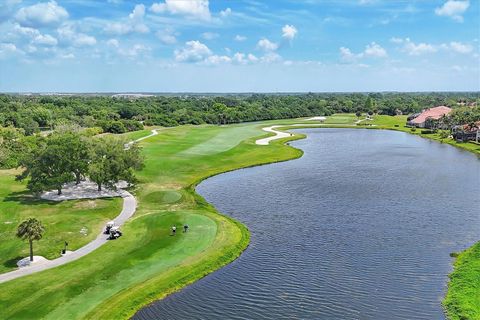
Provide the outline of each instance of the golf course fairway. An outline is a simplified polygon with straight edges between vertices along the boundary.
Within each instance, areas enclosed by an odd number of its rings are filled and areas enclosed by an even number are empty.
[[[255,138],[264,134],[261,129],[268,122],[225,126],[185,126],[159,130],[159,134],[141,142],[145,156],[145,167],[138,175],[140,182],[133,191],[138,201],[137,213],[123,226],[124,236],[109,243],[77,261],[49,270],[0,284],[0,319],[13,319],[43,318],[47,319],[114,318],[127,318],[144,305],[162,297],[198,279],[232,261],[248,246],[249,234],[246,227],[230,218],[219,214],[194,191],[194,186],[205,178],[223,172],[249,166],[299,157],[302,151],[277,143],[261,147],[255,145]],[[169,231],[173,224],[180,228],[173,237]],[[180,232],[182,224],[188,224],[190,228],[187,233]],[[53,208],[65,204],[48,204]]]

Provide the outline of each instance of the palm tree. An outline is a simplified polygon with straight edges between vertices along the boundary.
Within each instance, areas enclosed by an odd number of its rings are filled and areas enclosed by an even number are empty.
[[[41,222],[34,218],[30,218],[22,222],[18,227],[16,236],[24,240],[28,239],[30,246],[30,261],[33,261],[33,240],[40,240],[45,230]]]

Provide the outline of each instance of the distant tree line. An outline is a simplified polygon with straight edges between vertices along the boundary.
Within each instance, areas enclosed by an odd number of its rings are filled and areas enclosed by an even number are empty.
[[[122,133],[141,129],[145,125],[173,126],[185,124],[221,124],[322,115],[330,115],[334,113],[347,113],[366,112],[392,115],[413,113],[429,107],[444,105],[452,107],[479,102],[479,92],[457,93],[319,93],[297,94],[247,94],[212,96],[162,96],[135,98],[118,98],[106,96],[79,96],[0,95],[0,127],[9,127],[22,128],[26,135],[31,135],[42,130],[54,129],[59,126],[76,124],[81,127],[99,127],[103,132]]]

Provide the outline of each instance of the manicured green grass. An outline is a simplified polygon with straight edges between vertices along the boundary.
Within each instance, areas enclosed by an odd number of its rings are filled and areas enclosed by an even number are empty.
[[[29,255],[29,244],[15,237],[16,227],[24,220],[31,217],[37,218],[44,224],[46,231],[43,238],[39,241],[34,242],[34,254],[43,256],[49,259],[58,258],[66,240],[69,244],[68,250],[74,250],[93,240],[97,235],[106,221],[110,220],[121,212],[122,199],[106,199],[58,202],[36,200],[30,196],[25,187],[25,183],[15,182],[15,170],[2,170],[0,174],[0,273],[10,271],[16,268],[16,262],[20,259]]]
[[[123,226],[124,236],[103,246],[92,253],[72,263],[0,285],[0,318],[93,319],[127,318],[142,306],[190,283],[232,261],[245,249],[249,241],[249,234],[244,226],[228,217],[218,214],[215,209],[194,192],[194,185],[209,176],[237,168],[290,159],[302,155],[301,151],[278,143],[263,147],[255,146],[253,137],[263,134],[260,128],[265,125],[257,124],[222,126],[183,126],[161,131],[159,135],[142,142],[146,159],[146,166],[138,175],[141,182],[134,192],[138,200],[138,208],[134,217]],[[170,236],[170,227],[174,224],[181,228],[184,222],[190,225],[188,233],[177,232],[177,236]],[[237,137],[248,138],[244,141]]]
[[[448,292],[443,302],[448,318],[453,320],[468,319],[480,319],[480,241],[478,243],[466,250],[460,253],[456,259],[454,266],[454,270],[450,275],[450,279]]]

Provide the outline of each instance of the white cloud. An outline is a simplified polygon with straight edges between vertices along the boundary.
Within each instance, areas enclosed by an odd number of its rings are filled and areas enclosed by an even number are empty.
[[[223,63],[229,63],[233,60],[229,57],[224,55],[221,56],[217,55],[211,55],[204,59],[203,63],[210,65],[217,65]]]
[[[153,3],[149,10],[155,13],[162,13],[167,12],[171,14],[175,14],[184,15],[200,19],[207,20],[211,20],[211,14],[209,8],[209,0],[166,0],[162,3]]]
[[[278,54],[275,52],[267,52],[265,55],[260,58],[260,61],[266,63],[268,63],[277,62],[282,60],[282,57]]]
[[[215,39],[219,37],[219,34],[217,33],[209,32],[205,32],[201,34],[202,38],[206,40],[211,40]]]
[[[13,31],[14,29],[15,33],[26,37],[33,38],[39,35],[41,35],[40,34],[39,30],[33,28],[27,27],[23,27],[18,24],[14,24]]]
[[[463,14],[468,8],[470,4],[468,0],[467,1],[453,0],[449,0],[442,5],[442,6],[435,9],[435,14],[441,16],[445,16],[449,17],[458,22],[463,22]]]
[[[134,58],[140,55],[150,51],[150,48],[144,45],[140,44],[135,44],[135,45],[127,49],[120,49],[119,48],[118,53],[129,58]]]
[[[232,12],[231,8],[227,8],[224,10],[220,11],[220,16],[224,18],[232,14]]]
[[[58,42],[57,39],[52,36],[48,34],[43,35],[41,34],[37,36],[31,41],[35,44],[49,46],[53,46],[57,45]]]
[[[112,22],[107,24],[104,30],[106,33],[111,34],[118,35],[122,35],[134,32],[139,33],[147,33],[150,31],[147,25],[143,21],[145,14],[145,6],[142,4],[137,4],[134,8],[132,12],[130,13],[126,22]]]
[[[282,37],[283,37],[289,40],[293,40],[298,32],[298,30],[292,25],[285,25],[282,29]]]
[[[403,43],[403,39],[401,38],[393,37],[389,40],[393,43],[394,43],[398,44]]]
[[[357,55],[353,54],[350,49],[345,47],[340,47],[339,51],[340,51],[341,60],[344,62],[348,63],[352,63],[353,62],[357,59]]]
[[[252,54],[248,54],[247,57],[247,59],[251,62],[257,62],[259,60],[256,56]]]
[[[470,53],[473,51],[473,47],[472,46],[468,44],[464,44],[460,42],[450,42],[450,43],[447,47],[455,52],[465,54]]]
[[[257,47],[264,51],[274,51],[278,49],[278,44],[275,43],[265,38],[262,39],[257,42]]]
[[[175,50],[174,52],[175,60],[179,62],[198,62],[204,60],[213,54],[212,53],[211,50],[204,44],[198,41],[189,41],[185,43],[185,47],[180,50]]]
[[[390,41],[397,44],[403,44],[402,51],[407,53],[407,54],[412,56],[416,56],[424,54],[437,52],[437,47],[431,44],[425,43],[418,43],[418,44],[411,41],[409,37],[404,39],[400,38],[391,38]]]
[[[174,30],[168,28],[163,30],[157,31],[156,35],[161,42],[168,45],[176,43],[177,41]]]
[[[236,35],[234,39],[236,41],[240,41],[238,42],[244,41],[248,38],[247,37],[240,35]]]
[[[386,58],[388,55],[386,50],[378,44],[373,42],[368,44],[363,52],[356,54],[352,52],[349,48],[343,47],[339,47],[341,61],[345,63],[354,63],[359,59],[367,57],[380,58]]]
[[[21,25],[33,27],[44,26],[56,25],[69,17],[68,12],[62,7],[58,5],[56,1],[49,1],[51,2],[39,3],[33,5],[21,8],[18,11],[15,15],[15,18]]]
[[[142,20],[145,15],[145,6],[142,4],[137,4],[134,8],[134,10],[129,14],[129,18],[133,20]]]
[[[14,10],[14,7],[19,3],[21,3],[21,0],[3,0],[0,4],[0,23],[7,20],[10,17]]]
[[[97,42],[95,37],[87,35],[83,33],[79,33],[75,31],[73,25],[69,24],[65,24],[56,30],[60,40],[67,44],[72,45],[76,47],[89,46],[94,46]]]
[[[63,54],[60,54],[59,57],[63,59],[74,59],[75,57],[76,56],[72,53],[67,53]]]
[[[119,46],[119,41],[116,39],[112,39],[114,38],[110,39],[106,42],[108,46],[115,47],[113,48],[118,48]]]
[[[382,58],[387,57],[387,53],[385,49],[379,45],[374,42],[370,43],[372,44],[367,45],[365,50],[363,55],[368,56]]]
[[[0,43],[0,53],[4,53],[13,52],[17,51],[17,47],[12,43]]]
[[[437,49],[433,45],[426,43],[419,43],[417,44],[413,42],[408,38],[407,37],[404,41],[404,45],[403,49],[407,54],[412,56],[416,56],[429,53],[433,53],[437,51]]]

